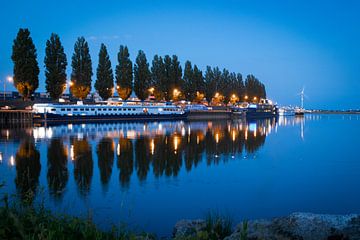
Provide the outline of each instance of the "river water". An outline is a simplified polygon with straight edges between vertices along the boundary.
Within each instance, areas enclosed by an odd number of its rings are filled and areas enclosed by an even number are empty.
[[[360,157],[359,153],[360,119],[358,115],[306,115],[308,116],[248,121],[243,120],[223,121],[165,122],[63,125],[59,126],[43,126],[1,127],[0,156],[0,181],[6,184],[0,189],[0,193],[16,194],[19,199],[28,199],[33,192],[36,200],[44,200],[47,207],[57,212],[92,217],[101,228],[109,229],[111,225],[125,224],[129,228],[153,232],[160,236],[169,236],[175,223],[180,219],[204,218],[211,210],[232,217],[235,223],[244,219],[267,218],[285,215],[296,211],[335,214],[360,213]]]

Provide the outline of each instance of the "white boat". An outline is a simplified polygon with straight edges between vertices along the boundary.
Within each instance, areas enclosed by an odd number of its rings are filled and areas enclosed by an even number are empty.
[[[84,122],[107,121],[116,121],[127,120],[131,121],[138,120],[177,120],[186,118],[186,112],[181,107],[168,103],[149,102],[131,101],[110,101],[94,104],[84,104],[80,101],[76,104],[63,104],[45,103],[33,104],[33,122]]]
[[[280,116],[294,116],[295,114],[295,109],[291,107],[280,107],[278,110],[279,117]]]

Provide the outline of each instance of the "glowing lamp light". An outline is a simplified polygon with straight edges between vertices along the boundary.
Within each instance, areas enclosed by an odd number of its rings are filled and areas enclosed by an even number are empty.
[[[7,76],[7,81],[11,83],[13,82],[13,77],[11,76]]]

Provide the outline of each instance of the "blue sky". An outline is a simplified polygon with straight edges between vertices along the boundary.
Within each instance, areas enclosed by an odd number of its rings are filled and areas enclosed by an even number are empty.
[[[177,54],[183,65],[186,60],[190,60],[204,70],[206,65],[217,66],[246,75],[252,73],[265,83],[269,97],[281,104],[299,104],[300,100],[297,94],[304,85],[306,94],[305,106],[309,108],[360,108],[360,83],[359,79],[360,63],[360,1],[275,1],[234,1],[92,1],[65,0],[61,1],[13,1],[2,2],[0,46],[0,75],[1,81],[12,72],[11,50],[13,41],[20,27],[29,28],[38,52],[38,61],[41,68],[40,77],[40,91],[44,91],[44,78],[43,64],[46,41],[52,32],[59,34],[63,43],[69,62],[68,75],[71,71],[70,64],[74,44],[77,37],[84,36],[89,43],[93,62],[94,82],[100,44],[105,43],[111,56],[113,69],[117,63],[116,55],[121,44],[128,45],[133,61],[139,49],[144,50],[150,63],[154,54]]]

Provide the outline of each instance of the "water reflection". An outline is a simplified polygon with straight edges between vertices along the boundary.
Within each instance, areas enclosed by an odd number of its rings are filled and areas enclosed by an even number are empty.
[[[116,162],[118,178],[121,187],[128,188],[133,174],[141,181],[145,181],[150,173],[156,178],[165,177],[177,177],[182,168],[189,172],[203,161],[209,166],[223,162],[244,158],[255,153],[265,142],[266,136],[279,126],[304,124],[304,118],[280,118],[279,120],[269,119],[248,122],[240,120],[232,121],[188,122],[135,123],[89,124],[42,127],[37,127],[29,129],[6,129],[1,131],[1,139],[8,139],[9,134],[14,142],[19,141],[20,145],[15,160],[10,157],[9,162],[16,166],[17,172],[16,185],[20,192],[24,193],[30,189],[34,192],[38,183],[41,168],[39,147],[45,143],[47,151],[40,153],[47,155],[47,179],[49,192],[56,200],[61,198],[69,180],[69,164],[73,163],[73,175],[78,190],[82,196],[86,196],[90,191],[94,170],[94,157],[97,161],[100,183],[106,192],[113,172],[114,158]],[[1,163],[10,155],[2,149],[1,154]],[[26,136],[25,141],[19,136]]]
[[[47,164],[47,179],[49,188],[49,192],[56,198],[60,198],[62,195],[68,181],[69,175],[67,164],[67,160],[68,156],[67,150],[63,143],[61,139],[55,138],[53,140],[52,138],[48,147],[47,156],[48,161]]]
[[[74,177],[78,187],[79,191],[82,195],[87,195],[90,189],[91,182],[93,173],[93,162],[91,148],[90,144],[86,138],[81,139],[73,138],[71,141],[73,147],[74,161]]]
[[[129,185],[131,175],[132,175],[134,163],[133,165],[133,145],[131,140],[130,139],[120,138],[117,147],[117,166],[120,170],[119,177],[120,182],[122,185],[124,187]]]
[[[30,139],[25,139],[21,144],[16,154],[15,160],[16,168],[16,174],[15,183],[18,190],[22,199],[27,199],[28,201],[32,201],[36,190],[39,183],[39,179],[41,168],[40,159],[40,155],[39,151],[35,147],[34,142]]]
[[[114,142],[111,138],[107,137],[103,137],[100,141],[97,147],[97,151],[98,165],[100,172],[101,182],[104,187],[107,187],[109,181],[111,176],[114,159]]]

